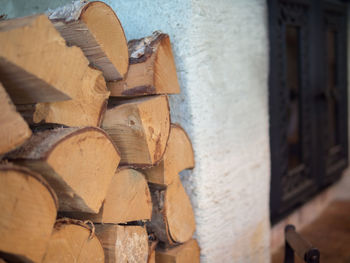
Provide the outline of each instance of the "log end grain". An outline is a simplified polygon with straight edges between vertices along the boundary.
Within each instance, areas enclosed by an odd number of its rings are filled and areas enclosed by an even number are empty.
[[[45,181],[41,176],[25,168],[8,164],[0,166],[0,205],[1,209],[0,226],[1,239],[0,240],[0,252],[7,255],[12,259],[40,262],[45,252],[55,220],[57,212],[57,200],[55,194]]]

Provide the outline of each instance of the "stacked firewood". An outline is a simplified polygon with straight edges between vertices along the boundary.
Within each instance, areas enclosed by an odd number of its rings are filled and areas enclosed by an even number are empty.
[[[192,237],[196,227],[191,204],[179,177],[180,171],[194,167],[194,156],[191,143],[185,131],[178,124],[171,124],[168,95],[180,93],[169,36],[157,31],[152,36],[127,42],[121,24],[112,9],[103,2],[78,1],[48,14],[0,21],[0,97],[2,113],[0,117],[0,207],[0,262],[199,262],[199,246]]]

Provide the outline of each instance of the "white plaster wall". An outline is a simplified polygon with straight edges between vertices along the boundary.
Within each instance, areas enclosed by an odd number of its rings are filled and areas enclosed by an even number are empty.
[[[265,0],[140,0],[106,0],[115,10],[121,21],[128,39],[143,37],[158,29],[168,33],[172,41],[182,93],[171,97],[172,120],[181,124],[190,135],[195,150],[196,168],[191,172],[182,173],[182,179],[189,194],[195,211],[197,226],[196,236],[201,246],[201,262],[269,262],[269,243],[270,233],[268,204],[269,200],[270,166],[268,124],[268,100],[267,95],[268,61],[267,9]],[[10,16],[26,14],[41,11],[40,7],[14,12],[8,12]],[[44,8],[57,6],[55,1],[49,1],[50,5]],[[19,9],[16,5],[8,3],[8,8]]]

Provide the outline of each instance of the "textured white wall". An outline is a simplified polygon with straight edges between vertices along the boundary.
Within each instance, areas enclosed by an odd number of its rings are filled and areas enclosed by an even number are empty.
[[[128,39],[143,37],[158,29],[168,33],[172,41],[182,93],[171,97],[172,120],[181,124],[190,135],[195,150],[196,168],[191,172],[182,173],[182,178],[194,206],[197,225],[196,236],[200,242],[202,262],[269,262],[269,238],[270,233],[268,213],[270,170],[268,123],[268,100],[267,96],[268,60],[267,9],[265,0],[174,0],[170,1],[158,0],[106,0],[115,10],[121,21]],[[26,14],[42,10],[35,8],[9,13],[10,17],[17,13]],[[48,1],[44,8],[57,6],[55,1]],[[13,4],[8,4],[8,8],[18,9]]]

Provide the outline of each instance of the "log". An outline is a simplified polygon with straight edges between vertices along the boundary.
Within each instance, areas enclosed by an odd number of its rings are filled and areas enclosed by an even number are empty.
[[[96,224],[96,234],[100,241],[103,247],[105,254],[105,263],[138,263],[147,262],[148,254],[148,237],[147,232],[145,228],[141,226],[137,226],[105,224]]]
[[[128,165],[134,167],[145,167],[153,165],[160,161],[164,153],[170,130],[170,113],[168,99],[165,95],[154,96],[146,97],[124,101],[122,103],[108,109],[106,113],[101,127],[109,134],[121,153],[121,165]]]
[[[151,219],[152,207],[151,198],[147,182],[142,174],[136,170],[123,168],[117,171],[110,184],[106,197],[98,214],[73,212],[61,214],[64,216],[84,220],[90,220],[95,223],[114,223],[114,224],[131,222],[132,221],[142,221]]]
[[[156,94],[175,94],[180,93],[180,89],[177,77],[176,68],[170,42],[169,36],[158,31],[155,31],[153,35],[145,38],[128,41],[129,57],[129,70],[124,80],[116,82],[108,82],[107,85],[111,92],[111,96],[121,97],[126,96],[138,96]]]
[[[93,263],[104,263],[104,252],[100,242],[93,232],[94,228],[82,222],[70,219],[59,219],[56,223],[50,239],[46,253],[42,262],[45,263],[73,263],[71,262],[80,263],[90,262]]]
[[[79,127],[84,126],[100,126],[105,112],[107,108],[107,101],[109,96],[104,79],[101,73],[88,67],[85,67],[85,74],[81,75],[80,83],[75,87],[79,92],[71,96],[74,98],[67,101],[44,103],[39,103],[35,105],[35,110],[31,115],[29,111],[30,118],[25,120],[31,124],[44,123],[53,123]],[[22,115],[29,115],[24,111],[17,107]],[[24,110],[29,105],[25,105]]]
[[[83,128],[58,128],[35,133],[22,147],[10,153],[7,158],[42,174],[56,192],[59,199],[59,211],[79,211],[95,213],[98,212],[107,193],[108,188],[119,162],[120,158],[116,148],[105,132],[98,128],[92,127],[87,127]]]
[[[85,60],[81,51],[76,47],[67,48],[65,42],[45,15],[37,15],[28,17],[0,21],[0,41],[1,45],[0,54],[0,78],[7,91],[15,104],[21,104],[43,102],[58,101],[70,99],[79,84],[80,78],[79,72],[86,69],[86,67],[80,68],[81,61]],[[78,77],[74,77],[77,73]]]
[[[165,189],[161,189],[157,187],[150,186],[152,201],[153,204],[152,217],[151,221],[147,223],[149,232],[153,232],[158,239],[168,245],[175,245],[178,243],[183,243],[189,240],[192,236],[195,230],[195,221],[192,206],[188,196],[183,187],[179,177],[178,177]]]
[[[49,16],[55,27],[61,34],[69,46],[76,46],[80,47],[92,66],[102,71],[105,79],[109,81],[122,79],[128,70],[128,52],[127,43],[121,23],[111,7],[104,3],[99,1],[88,2],[86,1],[78,1],[54,10]]]
[[[196,240],[192,239],[192,240],[188,241],[185,243],[180,245],[173,248],[163,249],[159,249],[159,247],[156,251],[156,262],[159,263],[199,263],[200,261],[200,249]]]
[[[57,31],[48,18],[44,14],[30,17],[4,21],[0,22],[0,40],[1,44],[0,55],[0,79],[15,104],[32,104],[38,102],[31,112],[24,114],[30,117],[26,120],[31,123],[39,123],[39,122],[64,124],[70,126],[99,126],[103,114],[106,109],[107,100],[109,95],[102,73],[89,67],[89,63],[81,50],[77,47],[67,47],[64,40]],[[52,90],[56,89],[68,95],[58,97]],[[24,109],[17,108],[21,113]],[[59,101],[65,99],[70,100]]]
[[[8,95],[0,82],[0,104],[1,109],[0,122],[1,126],[0,133],[0,155],[10,151],[16,148],[22,144],[30,137],[32,133],[27,124],[16,110],[16,109]]]
[[[175,124],[171,124],[171,127],[169,137],[164,155],[162,161],[156,166],[143,170],[147,180],[151,183],[166,186],[171,184],[181,171],[187,169],[194,168],[194,155],[192,145],[190,140],[188,136],[184,130],[181,126]]]
[[[38,174],[28,169],[10,164],[0,164],[0,205],[1,209],[0,224],[0,257],[11,262],[41,262],[51,235],[52,228],[55,222],[58,207],[57,198],[54,192],[45,180]]]

